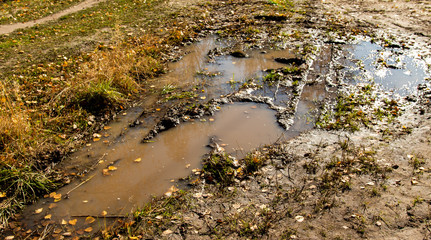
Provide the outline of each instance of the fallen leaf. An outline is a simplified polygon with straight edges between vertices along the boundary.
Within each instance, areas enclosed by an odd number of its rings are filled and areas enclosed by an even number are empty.
[[[102,172],[102,174],[106,176],[111,174],[109,174],[109,169],[103,169]]]
[[[142,161],[142,159],[140,158],[138,158],[133,161],[136,163],[138,163]]]
[[[63,195],[59,193],[59,194],[54,195],[54,197],[53,197],[55,201],[56,202],[60,201],[62,196]]]
[[[159,108],[157,108],[156,111],[161,111],[161,109]]]
[[[173,232],[174,231],[167,229],[169,230],[165,230],[162,234],[162,236],[166,236],[172,234]]]
[[[84,234],[84,230],[82,229],[78,230],[75,232],[79,235],[80,235]],[[78,239],[79,239],[79,238],[78,237]]]
[[[89,233],[93,231],[93,228],[91,227],[89,227],[84,230],[84,231],[88,233]]]
[[[112,128],[108,126],[104,126],[103,128],[104,130],[108,130]]]
[[[188,169],[191,165],[192,164],[187,164],[185,167]]]
[[[52,216],[53,215],[49,214],[45,216],[44,219],[50,220]]]
[[[108,169],[109,171],[113,171],[117,170],[117,167],[113,166],[109,166]]]
[[[62,219],[61,223],[62,225],[66,225],[67,223],[67,221],[63,219]]]
[[[55,234],[58,234],[62,232],[62,229],[60,228],[56,228],[54,231]]]
[[[93,135],[94,138],[100,138],[103,136],[101,134],[95,133]]]
[[[16,237],[12,235],[10,236],[5,237],[5,240],[11,240],[15,238]]]
[[[174,192],[175,192],[179,191],[178,187],[177,189],[173,184],[169,189],[169,191]]]
[[[93,144],[89,143],[85,145],[88,147],[92,145]]]
[[[57,204],[53,203],[51,203],[48,208],[51,209],[57,207]]]
[[[55,192],[53,192],[49,194],[50,199],[51,198],[55,198],[53,197],[58,193]]]
[[[73,234],[70,232],[67,232],[63,233],[63,236],[71,236]]]
[[[6,193],[4,192],[0,192],[0,198],[2,198],[6,197]]]
[[[40,208],[35,210],[35,214],[38,214],[42,212],[43,210],[43,208]]]
[[[107,215],[107,212],[106,211],[102,211],[101,213],[101,217],[102,215],[103,217]]]
[[[69,220],[69,222],[68,223],[73,226],[75,226],[77,222],[77,219],[72,219],[74,220]]]
[[[206,98],[206,96],[202,96],[201,98],[200,96],[200,99],[205,100]]]
[[[94,222],[95,222],[96,219],[93,217],[90,216],[86,218],[85,221],[86,224],[90,224]]]
[[[209,121],[211,122],[216,121],[212,118],[210,118]]]
[[[100,138],[93,138],[94,143],[95,142],[100,141]]]

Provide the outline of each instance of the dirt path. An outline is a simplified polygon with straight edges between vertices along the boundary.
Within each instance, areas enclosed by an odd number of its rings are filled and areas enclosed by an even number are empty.
[[[414,1],[385,1],[371,0],[357,1],[333,0],[322,1],[322,9],[336,13],[337,13],[345,18],[355,19],[363,22],[373,24],[383,29],[400,33],[404,33],[409,32],[416,35],[430,37],[431,35],[431,2],[418,0]]]
[[[19,23],[6,25],[0,25],[0,33],[1,35],[10,33],[18,29],[26,28],[28,27],[32,27],[38,24],[42,24],[47,22],[50,21],[56,20],[63,16],[80,11],[87,8],[91,7],[96,4],[102,2],[107,1],[105,0],[86,0],[86,1],[59,12],[43,18],[36,20],[23,23]]]

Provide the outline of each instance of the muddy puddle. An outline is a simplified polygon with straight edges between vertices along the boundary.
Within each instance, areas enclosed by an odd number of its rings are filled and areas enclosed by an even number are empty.
[[[378,84],[383,90],[392,92],[397,95],[404,96],[416,93],[417,86],[426,82],[426,79],[429,75],[426,63],[418,58],[408,54],[408,50],[403,49],[397,45],[391,45],[388,47],[381,47],[380,45],[367,41],[363,41],[357,44],[343,46],[343,54],[349,60],[344,63],[347,67],[344,72],[346,77],[345,81],[352,83],[366,82]]]
[[[212,150],[208,147],[211,138],[215,138],[229,153],[237,157],[242,157],[252,149],[297,136],[302,132],[312,129],[319,112],[319,108],[326,98],[334,97],[335,87],[328,87],[326,79],[337,77],[331,69],[335,54],[333,47],[326,46],[296,87],[295,92],[290,85],[274,85],[262,84],[266,69],[278,69],[287,65],[274,61],[275,58],[290,58],[294,56],[290,50],[282,50],[258,49],[245,51],[246,57],[235,57],[225,52],[221,54],[208,54],[226,47],[227,43],[219,41],[214,37],[210,37],[183,49],[187,54],[182,59],[169,65],[170,72],[158,79],[164,85],[171,85],[183,88],[198,86],[204,90],[199,93],[201,99],[212,99],[237,91],[240,85],[250,79],[261,84],[261,88],[246,92],[257,97],[272,97],[271,104],[245,103],[222,104],[219,110],[212,116],[188,120],[171,129],[160,133],[148,142],[142,142],[143,137],[147,135],[157,122],[157,117],[147,114],[141,115],[148,106],[140,106],[130,109],[118,117],[94,137],[101,140],[92,142],[71,156],[65,168],[73,172],[73,166],[83,165],[94,170],[80,173],[81,180],[72,183],[57,191],[57,199],[52,196],[41,200],[36,204],[27,208],[24,213],[25,221],[30,227],[39,224],[41,220],[59,224],[64,220],[77,219],[76,226],[83,226],[87,216],[113,219],[125,217],[129,213],[149,200],[153,196],[159,196],[169,191],[172,186],[179,187],[178,179],[186,177],[201,167],[203,157]],[[392,49],[383,48],[368,42],[363,42],[357,45],[344,45],[340,46],[344,61],[342,70],[344,82],[355,83],[366,80],[371,80],[389,90],[402,94],[406,91],[413,89],[427,77],[426,71],[415,59],[403,55]],[[282,128],[277,121],[276,115],[292,108],[294,113],[288,116],[293,122],[287,130]],[[137,118],[142,123],[131,127]]]
[[[171,84],[173,86],[186,87],[198,86],[203,89],[199,96],[207,98],[216,98],[229,93],[237,89],[245,81],[252,78],[259,79],[265,75],[265,70],[284,67],[287,65],[274,61],[275,58],[284,58],[295,57],[289,49],[280,50],[266,49],[257,49],[244,51],[245,57],[234,57],[228,53],[221,54],[222,50],[228,47],[228,42],[220,41],[215,37],[209,37],[193,45],[187,47],[183,52],[188,53],[179,61],[169,64],[170,72],[160,79],[165,85]],[[207,54],[212,51],[216,52],[210,56]]]
[[[126,138],[111,146],[104,154],[95,170],[86,176],[83,184],[79,183],[71,184],[58,191],[63,197],[68,197],[52,205],[55,199],[45,198],[38,204],[27,209],[27,215],[32,216],[29,224],[37,223],[47,215],[51,214],[51,220],[59,224],[63,219],[67,221],[76,217],[81,225],[87,216],[101,217],[102,212],[106,210],[106,217],[119,217],[124,216],[132,210],[146,202],[153,196],[159,196],[168,191],[171,186],[176,185],[175,180],[192,174],[192,169],[200,169],[203,156],[211,150],[208,146],[211,137],[217,138],[227,152],[240,157],[252,149],[263,145],[272,143],[284,136],[284,130],[277,124],[274,111],[269,109],[266,105],[250,103],[236,103],[223,106],[214,116],[184,123],[168,131],[163,132],[147,143],[142,143],[142,131],[130,131]],[[31,214],[40,208],[44,208],[43,212],[36,215]]]

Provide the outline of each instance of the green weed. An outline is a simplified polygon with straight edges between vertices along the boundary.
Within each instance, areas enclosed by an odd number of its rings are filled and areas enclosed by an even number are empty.
[[[228,154],[224,153],[212,153],[205,161],[203,167],[203,171],[207,180],[210,182],[214,182],[221,186],[221,187],[225,187],[231,185],[234,181],[237,171],[234,165],[233,160]]]
[[[0,203],[0,220],[2,224],[6,223],[11,215],[19,210],[24,204],[29,203],[35,200],[40,196],[47,193],[56,187],[57,185],[42,173],[34,170],[31,166],[27,166],[20,168],[9,165],[1,164],[0,167],[0,184],[1,194],[7,198]]]

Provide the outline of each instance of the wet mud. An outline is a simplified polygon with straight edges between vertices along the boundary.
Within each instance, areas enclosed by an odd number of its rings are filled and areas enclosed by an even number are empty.
[[[62,195],[60,200],[50,197],[44,199],[24,210],[25,222],[30,226],[36,226],[50,214],[49,224],[56,224],[78,218],[78,226],[83,226],[86,217],[101,218],[100,225],[108,218],[127,218],[129,214],[149,201],[152,197],[172,194],[182,187],[178,180],[197,173],[202,166],[202,158],[211,151],[211,144],[214,140],[230,155],[240,159],[252,150],[282,140],[285,144],[280,151],[293,151],[290,146],[297,146],[301,148],[295,159],[305,156],[315,156],[332,157],[331,153],[338,149],[332,146],[320,153],[321,144],[329,139],[325,146],[336,144],[344,132],[326,134],[314,129],[316,120],[324,107],[333,104],[338,94],[352,86],[366,84],[376,85],[385,97],[395,96],[404,101],[407,96],[413,95],[429,105],[429,99],[425,95],[431,93],[418,91],[418,85],[426,84],[429,73],[426,62],[416,57],[401,45],[384,46],[367,39],[362,41],[318,42],[314,51],[305,56],[300,56],[291,49],[274,49],[264,46],[260,48],[247,48],[236,42],[211,35],[192,45],[177,50],[186,54],[181,59],[169,64],[169,72],[157,80],[163,85],[184,91],[200,88],[200,92],[185,101],[179,100],[166,100],[172,93],[167,93],[165,99],[156,103],[169,108],[161,111],[146,112],[142,106],[135,107],[120,115],[102,131],[84,148],[73,154],[68,166],[62,166],[73,172],[77,165],[86,165],[91,171],[76,171],[80,178],[56,192]],[[269,165],[262,172],[261,182],[270,183],[264,190],[250,177],[243,185],[235,186],[247,190],[253,187],[260,194],[276,187],[267,173],[278,178],[289,187],[293,185],[288,166],[281,166],[287,161],[297,170],[296,181],[306,174],[301,169],[305,161],[280,160],[278,156],[272,156],[275,162],[280,162],[277,168]],[[298,183],[313,192],[311,177],[308,182]],[[358,138],[354,142],[358,146],[367,136],[347,135]],[[202,213],[199,218],[192,214],[191,219],[204,218],[207,214]],[[269,197],[258,204],[269,204]],[[296,71],[285,71],[293,67],[298,67]],[[406,122],[392,127],[402,128]],[[224,223],[214,218],[210,222]],[[206,227],[195,227],[200,232]],[[294,213],[299,215],[301,211],[296,209]],[[41,207],[43,212],[35,214]],[[275,76],[273,81],[267,76]],[[280,237],[280,233],[271,235]]]

